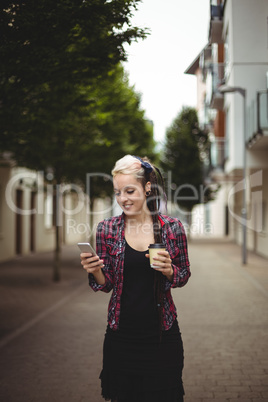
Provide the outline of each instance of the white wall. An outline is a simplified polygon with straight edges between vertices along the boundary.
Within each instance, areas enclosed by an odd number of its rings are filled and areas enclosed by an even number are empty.
[[[225,217],[226,195],[226,185],[223,183],[221,187],[216,196],[216,200],[208,202],[207,204],[201,204],[197,205],[193,208],[192,215],[191,236],[196,238],[201,237],[209,237],[213,238],[218,237],[225,237]]]
[[[232,5],[233,23],[233,48],[232,57],[234,63],[250,63],[259,64],[268,62],[267,35],[268,0],[232,0],[227,2]],[[227,14],[224,18],[228,17]]]
[[[247,92],[247,108],[246,112],[247,126],[246,138],[248,139],[252,137],[256,128],[256,97],[258,91],[265,90],[267,85],[266,76],[268,69],[267,21],[268,15],[268,0],[227,0],[224,17],[224,36],[228,44],[229,64],[229,77],[226,84],[230,86],[243,87]],[[247,223],[247,247],[261,255],[268,257],[268,229],[267,225],[268,213],[267,209],[268,199],[268,148],[260,147],[254,147],[246,151],[247,159],[247,212],[248,216]],[[226,130],[229,135],[229,158],[225,166],[225,172],[231,176],[236,177],[236,181],[242,178],[244,143],[243,112],[243,97],[239,94],[225,94],[225,110],[227,111]],[[241,215],[242,197],[242,191],[238,191],[230,202],[232,206],[230,217],[230,237],[235,239],[237,243],[242,244],[242,227],[238,220]],[[257,190],[251,180],[252,174],[257,171],[262,173],[262,183]],[[261,203],[256,203],[254,197],[259,189],[261,196]],[[261,219],[264,225],[261,231],[259,229]]]

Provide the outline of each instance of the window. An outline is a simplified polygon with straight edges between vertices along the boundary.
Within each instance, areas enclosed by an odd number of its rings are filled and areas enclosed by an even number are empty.
[[[229,46],[229,32],[227,27],[225,38],[224,49],[224,55],[225,71],[224,73],[225,81],[227,81],[230,75],[231,69],[230,61]]]

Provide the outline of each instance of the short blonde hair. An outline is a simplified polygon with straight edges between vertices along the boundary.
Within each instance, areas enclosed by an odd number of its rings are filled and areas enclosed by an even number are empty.
[[[143,179],[144,177],[144,170],[141,164],[140,160],[131,155],[125,155],[125,156],[117,161],[112,171],[112,175],[113,177],[117,175],[118,174],[123,174],[127,175],[130,174],[134,175],[137,179]]]

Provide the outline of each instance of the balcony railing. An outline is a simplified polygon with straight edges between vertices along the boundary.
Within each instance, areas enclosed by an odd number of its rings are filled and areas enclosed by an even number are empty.
[[[205,71],[212,62],[212,48],[210,44],[208,44],[203,50],[200,56],[199,62],[199,66],[202,70],[204,75]]]
[[[218,91],[219,86],[223,85],[225,82],[225,64],[223,63],[213,63],[215,64],[211,64],[209,70],[207,74],[207,78],[206,85],[207,89],[206,98],[206,103],[211,106],[210,107],[215,109],[222,110],[223,108],[223,104],[224,98],[222,94]]]
[[[211,168],[215,169],[215,168],[219,169],[223,169],[225,160],[226,160],[226,146],[225,139],[221,138],[215,138],[211,143],[211,149],[210,153],[211,159]]]
[[[255,148],[253,149],[262,148],[268,148],[268,90],[264,91],[257,92],[257,96],[256,100],[251,107],[248,114],[248,124],[249,128],[248,139],[247,143],[249,148]]]
[[[268,91],[258,92],[257,97],[257,112],[258,130],[261,134],[265,132],[267,136],[268,134]]]

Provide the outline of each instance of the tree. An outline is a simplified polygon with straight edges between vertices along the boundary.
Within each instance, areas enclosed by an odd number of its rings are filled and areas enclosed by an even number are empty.
[[[136,9],[140,0],[124,0],[116,1],[94,0],[27,0],[15,2],[11,0],[2,0],[0,11],[1,45],[2,62],[1,73],[5,75],[6,80],[13,77],[13,83],[18,81],[28,87],[36,88],[40,84],[46,83],[65,82],[70,79],[74,83],[83,83],[92,77],[99,76],[101,72],[107,72],[120,61],[127,59],[123,44],[127,42],[130,43],[138,38],[145,38],[145,31],[131,26],[132,11]]]
[[[139,94],[135,92],[135,89],[129,85],[128,77],[125,73],[121,65],[109,73],[106,79],[102,80],[88,92],[91,108],[95,106],[94,112],[95,122],[90,121],[90,125],[89,130],[94,125],[93,148],[91,143],[83,143],[81,148],[77,148],[78,156],[74,154],[76,147],[72,147],[72,155],[77,161],[76,168],[76,172],[80,178],[84,178],[86,173],[102,173],[91,179],[91,195],[90,200],[92,205],[95,198],[107,195],[112,195],[113,191],[110,181],[104,180],[103,173],[110,175],[113,166],[116,160],[127,154],[147,155],[150,159],[155,160],[156,156],[155,149],[156,144],[153,138],[153,127],[145,117],[145,112],[141,108],[141,99]]]
[[[45,110],[50,105],[53,112],[45,116],[45,123],[60,119],[58,114],[54,113],[56,104],[57,112],[65,113],[66,102],[70,108],[70,101],[63,102],[66,96],[75,100],[77,95],[77,86],[88,86],[97,77],[106,76],[109,71],[121,61],[126,59],[124,44],[145,37],[145,32],[135,27],[131,27],[130,20],[139,0],[125,0],[108,2],[103,0],[27,0],[18,2],[3,0],[0,9],[0,32],[1,36],[0,51],[1,64],[0,69],[1,96],[0,101],[0,120],[3,139],[9,143],[13,140],[14,147],[22,135],[28,138],[28,131],[32,129],[33,119],[38,123],[35,117],[37,109],[41,106]]]
[[[32,169],[52,172],[54,188],[62,182],[77,182],[84,186],[87,173],[100,173],[91,180],[91,206],[95,198],[110,195],[112,191],[111,181],[104,180],[104,173],[109,175],[116,159],[127,153],[147,154],[153,160],[155,156],[154,151],[155,143],[153,137],[153,130],[146,120],[144,111],[140,108],[140,97],[130,85],[122,67],[118,66],[101,80],[94,80],[93,85],[77,89],[77,93],[64,93],[60,109],[51,99],[51,105],[41,102],[32,117],[33,121],[31,130],[25,135],[17,136],[20,140],[15,146],[11,144],[7,149],[12,149],[18,164]],[[56,248],[54,270],[54,279],[59,281],[60,228],[56,225]],[[62,111],[63,104],[65,112],[63,116]],[[51,119],[45,119],[50,115]]]
[[[146,36],[145,31],[131,26],[131,15],[139,1],[129,0],[112,1],[98,0],[26,0],[18,2],[3,0],[0,9],[0,32],[1,36],[0,51],[1,64],[0,71],[1,96],[0,101],[0,124],[1,130],[0,151],[11,151],[18,164],[36,170],[53,169],[55,185],[67,180],[80,179],[84,168],[94,165],[94,157],[97,167],[97,148],[106,147],[112,142],[106,136],[116,118],[109,118],[115,111],[103,111],[103,107],[109,103],[101,92],[101,82],[110,79],[110,75],[120,61],[126,60],[124,44]],[[54,279],[59,280],[60,231],[57,226]],[[123,136],[123,140],[119,141],[120,146],[127,143],[127,138]],[[92,157],[92,165],[88,162]],[[110,97],[110,104],[114,103]]]
[[[196,109],[189,107],[184,107],[167,130],[166,135],[166,139],[162,157],[162,167],[164,171],[170,171],[172,175],[173,195],[176,190],[176,200],[181,208],[187,211],[191,221],[191,212],[194,206],[199,203],[206,202],[212,199],[212,188],[205,185],[204,168],[204,164],[208,157],[208,143],[209,141],[207,133],[200,129]]]

